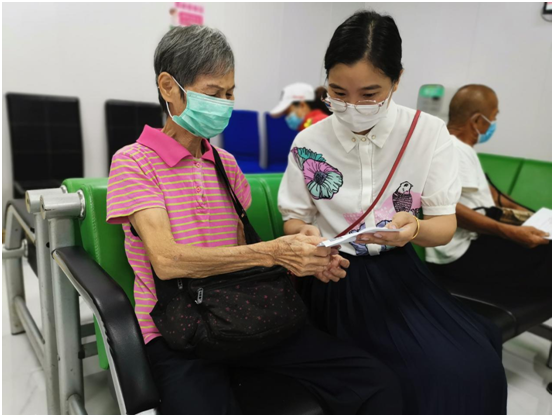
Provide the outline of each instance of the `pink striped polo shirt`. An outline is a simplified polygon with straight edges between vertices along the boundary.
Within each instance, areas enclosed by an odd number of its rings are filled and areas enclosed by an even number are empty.
[[[137,142],[118,150],[112,159],[108,184],[107,203],[107,222],[122,225],[125,237],[125,249],[128,260],[135,274],[134,290],[135,312],[146,344],[160,335],[150,315],[157,301],[151,266],[142,241],[131,234],[128,216],[140,210],[151,208],[161,208],[167,211],[175,241],[180,244],[204,247],[237,246],[237,228],[239,220],[224,184],[217,179],[212,148],[208,141],[203,139],[206,151],[201,158],[194,158],[186,148],[160,130],[146,126]],[[250,187],[232,154],[217,148],[232,186],[245,209],[251,204]]]

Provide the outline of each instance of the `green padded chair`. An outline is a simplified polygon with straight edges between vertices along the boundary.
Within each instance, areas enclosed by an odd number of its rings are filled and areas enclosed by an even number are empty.
[[[106,222],[107,207],[105,203],[107,192],[107,178],[94,178],[86,179],[78,178],[65,180],[63,184],[67,187],[69,193],[76,192],[81,189],[85,195],[86,213],[85,219],[77,221],[76,234],[76,241],[78,245],[82,246],[95,262],[99,264],[120,286],[124,290],[134,308],[133,284],[134,274],[126,259],[123,245],[121,244],[124,238],[123,231],[120,225],[111,225]],[[99,364],[102,369],[108,369],[108,360],[98,325],[95,318],[95,325],[97,336]]]
[[[505,194],[510,195],[521,168],[524,160],[521,158],[508,157],[504,156],[488,154],[478,154],[482,166],[484,171],[490,178],[493,183]]]
[[[100,314],[111,311],[112,317],[107,313],[101,320],[107,335],[106,340],[110,341],[109,358],[103,340],[101,329],[95,318],[99,363],[101,368],[108,369],[110,361],[118,368],[115,372],[116,393],[122,392],[125,413],[133,414],[157,407],[158,395],[148,365],[141,335],[132,307],[134,303],[133,291],[134,275],[124,252],[124,235],[121,225],[110,225],[106,221],[107,178],[68,179],[64,183],[70,193],[82,190],[86,206],[84,219],[75,221],[76,245],[83,248],[70,247],[57,250],[82,286]],[[243,369],[239,369],[232,373],[233,389],[244,412],[248,414],[324,414],[323,409],[314,397],[296,380],[272,373]],[[249,176],[248,180],[252,191],[253,202],[247,212],[251,221],[263,240],[274,239],[273,225],[267,200],[265,186],[257,176]],[[125,321],[120,317],[118,306],[125,307]],[[94,294],[96,282],[103,288],[102,294]],[[81,269],[88,278],[79,278]],[[133,367],[125,367],[123,362],[131,363]],[[124,296],[117,296],[118,291]]]
[[[533,160],[525,160],[523,163],[516,181],[511,191],[510,196],[516,201],[534,210],[537,210],[543,207],[552,208],[552,163]]]
[[[95,326],[97,341],[99,364],[102,369],[109,369],[109,363],[113,364],[111,372],[119,407],[122,413],[133,414],[155,409],[158,405],[159,397],[148,365],[143,341],[133,308],[134,304],[133,291],[134,274],[125,256],[123,244],[124,235],[120,225],[110,225],[106,221],[107,178],[94,178],[90,179],[69,179],[63,182],[70,194],[81,189],[85,202],[85,218],[74,221],[75,246],[56,249],[57,255],[62,259],[75,282],[74,286],[90,308],[95,312]],[[110,345],[107,352],[103,340],[107,340]]]
[[[63,182],[69,192],[84,191],[87,214],[83,220],[78,221],[78,227],[76,227],[76,240],[85,250],[123,289],[134,307],[134,298],[133,294],[134,274],[127,261],[123,245],[124,235],[121,225],[111,225],[106,222],[107,210],[106,204],[107,188],[107,178],[97,178],[83,179],[69,179]],[[252,194],[252,204],[247,213],[256,230],[264,241],[274,239],[273,224],[270,217],[270,212],[266,198],[264,185],[256,175],[249,175],[248,179]],[[108,369],[108,362],[104,346],[101,337],[97,337],[99,364],[102,369]],[[99,330],[95,321],[98,336],[100,336]]]

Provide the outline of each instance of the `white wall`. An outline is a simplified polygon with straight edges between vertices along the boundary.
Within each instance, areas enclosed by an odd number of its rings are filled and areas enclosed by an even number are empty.
[[[403,38],[405,74],[395,100],[402,104],[415,107],[419,85],[426,83],[441,83],[453,89],[470,82],[486,83],[499,94],[501,113],[495,138],[480,148],[484,152],[551,160],[552,114],[551,24],[540,19],[540,3],[449,4],[433,3],[365,3],[367,7],[390,13],[398,23]],[[16,92],[76,96],[80,98],[84,143],[86,176],[103,176],[107,175],[104,103],[107,98],[157,102],[152,59],[155,46],[168,28],[170,3],[5,3],[2,9],[3,60],[2,93]],[[336,27],[355,10],[364,7],[364,3],[205,3],[205,24],[219,28],[227,35],[236,54],[236,108],[266,111],[275,104],[284,85],[302,80],[317,85],[324,81],[323,58],[326,47]],[[3,105],[2,120],[2,203],[12,196],[11,161],[6,111]]]
[[[399,28],[403,41],[403,62],[405,70],[396,99],[400,103],[415,108],[419,88],[422,84],[433,83],[444,84],[451,92],[463,85],[471,83],[486,84],[495,90],[499,98],[499,114],[496,133],[488,143],[479,146],[478,151],[489,153],[552,161],[552,23],[544,21],[540,14],[543,3],[536,2],[522,3],[366,3],[366,6],[380,12],[386,12],[394,18]]]
[[[169,10],[171,3],[8,3],[3,5],[2,23],[3,45],[3,63],[2,92],[4,105],[6,92],[16,92],[76,96],[80,98],[84,145],[86,176],[107,176],[104,103],[107,98],[157,102],[157,96],[153,66],[153,53],[158,42],[169,27]],[[236,55],[236,108],[266,111],[277,103],[283,85],[300,80],[315,84],[322,82],[322,61],[326,46],[336,26],[363,4],[309,4],[205,3],[205,24],[219,28],[227,35]],[[2,199],[4,203],[12,196],[11,162],[7,113],[3,105],[2,142]]]

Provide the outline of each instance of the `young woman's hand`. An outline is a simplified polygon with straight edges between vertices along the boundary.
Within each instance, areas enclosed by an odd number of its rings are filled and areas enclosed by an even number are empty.
[[[302,227],[299,231],[299,233],[309,236],[321,237],[321,234],[319,228],[315,226],[310,224],[306,224],[306,225]]]
[[[397,233],[371,233],[358,235],[355,243],[364,244],[375,244],[391,246],[402,247],[411,241],[417,229],[417,220],[413,215],[407,212],[398,212],[393,216],[392,221],[384,227],[388,229],[404,229]]]

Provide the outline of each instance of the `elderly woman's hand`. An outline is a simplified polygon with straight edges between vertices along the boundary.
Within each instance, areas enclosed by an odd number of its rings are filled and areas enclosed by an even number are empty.
[[[337,282],[346,277],[346,273],[345,269],[350,266],[350,261],[337,254],[331,254],[331,261],[328,266],[325,270],[314,275],[317,279],[325,283],[329,283],[330,281]]]
[[[330,281],[337,282],[346,276],[345,268],[349,268],[350,262],[338,254],[341,246],[331,247],[330,262],[326,269],[313,275],[317,278],[317,279],[325,283],[329,283]],[[300,229],[299,233],[308,236],[313,236],[320,237],[321,235],[319,228],[313,225],[307,224]]]
[[[392,229],[404,229],[397,233],[371,233],[358,235],[355,243],[364,244],[375,244],[391,246],[402,247],[411,241],[417,229],[417,221],[414,215],[407,212],[398,212],[393,217],[391,222],[385,226],[385,228]]]
[[[273,255],[276,263],[286,268],[298,276],[307,276],[316,274],[322,272],[328,268],[331,261],[331,248],[319,247],[316,246],[327,239],[313,236],[306,236],[302,234],[295,235],[284,236],[275,240],[275,248]]]

